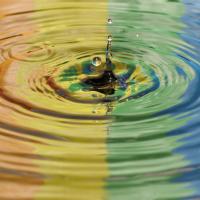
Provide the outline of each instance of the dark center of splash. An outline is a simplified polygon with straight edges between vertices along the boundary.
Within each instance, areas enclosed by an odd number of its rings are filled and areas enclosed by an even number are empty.
[[[91,86],[90,88],[95,91],[102,93],[106,95],[111,95],[115,93],[115,88],[118,80],[116,76],[113,72],[112,68],[112,63],[110,59],[108,57],[106,60],[106,67],[104,71],[99,76],[92,78],[88,78],[85,80],[83,80],[84,83]],[[96,60],[98,60],[97,57]]]
[[[117,83],[117,79],[113,72],[114,71],[109,70],[105,70],[100,76],[93,78],[88,78],[82,82],[93,87],[88,87],[91,89],[89,90],[93,90],[102,93],[106,95],[111,95],[115,93],[115,88]]]
[[[122,102],[134,98],[138,98],[156,89],[159,81],[156,76],[152,67],[148,66],[141,66],[133,62],[129,63],[125,63],[119,62],[115,60],[110,65],[106,62],[101,64],[95,67],[91,61],[92,60],[83,60],[80,62],[66,65],[52,76],[56,78],[54,78],[54,84],[64,92],[65,91],[66,95],[64,95],[85,103],[108,102],[117,101]]]

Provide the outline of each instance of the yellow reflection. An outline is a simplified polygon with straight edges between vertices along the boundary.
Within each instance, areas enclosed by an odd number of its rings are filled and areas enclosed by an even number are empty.
[[[47,131],[50,135],[58,137],[53,139],[43,139],[44,144],[37,145],[37,152],[41,157],[40,161],[35,162],[40,166],[40,171],[44,177],[44,184],[41,188],[35,199],[40,200],[44,199],[92,200],[101,200],[105,198],[105,192],[104,188],[106,179],[108,175],[108,167],[106,161],[107,150],[106,147],[107,127],[108,121],[105,117],[107,110],[107,106],[103,104],[86,104],[70,101],[66,99],[60,99],[60,102],[50,98],[45,97],[42,93],[39,98],[38,94],[33,98],[40,99],[38,105],[42,105],[44,109],[49,109],[69,114],[72,116],[89,116],[89,119],[82,118],[82,119],[57,118],[50,116],[40,120],[36,119],[31,123],[31,127],[37,127],[42,131]],[[107,12],[107,0],[102,0],[98,5],[96,1],[87,1],[83,0],[75,1],[52,1],[54,2],[35,0],[38,9],[54,9],[41,15],[48,16],[52,21],[54,16],[59,21],[39,23],[39,39],[48,40],[52,44],[59,44],[60,49],[55,49],[58,51],[63,48],[63,60],[69,59],[78,63],[76,56],[88,51],[99,49],[104,49],[105,43],[104,36],[107,37],[106,21],[108,17]],[[56,79],[53,70],[60,70],[66,66],[64,65],[60,68],[55,66],[60,63],[55,62],[47,65],[46,63],[41,72],[39,68],[34,68],[36,77],[39,70],[41,74],[45,73]],[[78,45],[68,43],[71,41],[75,41]],[[61,44],[61,37],[64,43],[68,44]],[[67,34],[64,39],[63,33]],[[50,35],[54,32],[55,36]],[[60,31],[60,38],[58,33]],[[97,112],[93,112],[95,109]]]

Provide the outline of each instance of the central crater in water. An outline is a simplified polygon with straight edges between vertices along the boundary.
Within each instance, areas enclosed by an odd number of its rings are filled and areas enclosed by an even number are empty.
[[[98,101],[102,102],[123,101],[133,97],[138,97],[142,94],[148,93],[148,89],[152,87],[154,84],[153,68],[146,68],[143,66],[133,63],[123,63],[119,61],[114,60],[108,68],[106,62],[101,62],[101,58],[98,59],[99,64],[95,66],[91,59],[83,60],[77,63],[68,63],[66,64],[56,71],[54,73],[50,81],[51,86],[54,87],[55,91],[61,96],[76,99],[80,101],[91,103],[93,102],[95,103]]]

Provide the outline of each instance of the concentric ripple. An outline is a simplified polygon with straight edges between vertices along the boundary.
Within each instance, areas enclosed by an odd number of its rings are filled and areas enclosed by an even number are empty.
[[[0,199],[27,200],[42,200],[46,199],[61,200],[129,200],[138,199],[151,200],[200,199],[199,158],[199,94],[198,89],[200,73],[199,44],[200,25],[197,19],[200,13],[200,7],[198,1],[152,0],[153,1],[133,0],[120,1],[116,0],[87,1],[83,0],[76,1],[46,0],[15,1],[10,2],[1,1],[0,16],[0,179]],[[105,47],[108,35],[112,35],[112,71],[116,80],[111,84],[98,83],[94,86],[91,80],[100,80],[106,69]],[[95,56],[102,60],[96,66],[92,64]],[[109,18],[113,23],[106,23]]]
[[[23,44],[19,44],[13,45],[10,49],[6,49],[6,50],[2,52],[4,59],[11,59],[26,62],[24,61],[31,62],[41,62],[46,60],[51,59],[51,57],[55,56],[53,51],[49,45],[45,43],[43,44],[25,44],[21,43]]]

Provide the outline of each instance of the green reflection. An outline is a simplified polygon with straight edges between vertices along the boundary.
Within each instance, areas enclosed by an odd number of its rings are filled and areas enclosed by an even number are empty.
[[[168,116],[159,116],[155,117],[154,114],[178,103],[187,86],[182,78],[178,77],[175,69],[175,65],[181,64],[184,71],[188,71],[187,67],[171,54],[179,44],[183,43],[178,36],[184,26],[179,19],[183,15],[184,9],[182,2],[158,0],[147,1],[139,0],[127,0],[123,1],[115,0],[110,0],[109,15],[114,22],[109,27],[110,34],[113,36],[113,56],[122,61],[129,60],[145,68],[149,67],[153,68],[159,80],[159,88],[143,97],[116,105],[114,109],[110,114],[114,120],[108,131],[108,150],[109,148],[108,160],[110,168],[110,176],[107,183],[108,193],[108,199],[119,200],[123,199],[128,200],[138,199],[142,200],[169,199],[181,199],[194,193],[187,183],[175,183],[174,178],[181,175],[180,170],[187,166],[188,163],[182,155],[176,154],[173,151],[182,144],[179,142],[180,136],[169,137],[165,134],[170,131],[175,129],[186,123],[186,119],[177,121],[176,117]],[[193,76],[189,72],[188,77]],[[175,81],[177,77],[179,81]]]

